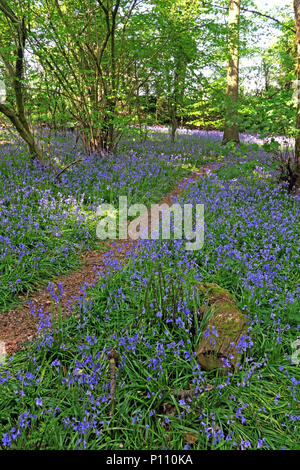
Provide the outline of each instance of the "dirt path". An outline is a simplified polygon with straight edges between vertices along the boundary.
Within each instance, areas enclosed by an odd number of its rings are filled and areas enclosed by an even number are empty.
[[[74,304],[82,295],[83,291],[87,286],[95,283],[99,276],[103,275],[107,268],[105,261],[109,253],[112,259],[121,261],[125,258],[126,254],[138,241],[128,240],[107,240],[99,242],[104,251],[90,251],[80,255],[84,267],[67,275],[56,278],[50,281],[55,287],[55,291],[59,292],[59,285],[63,286],[63,292],[59,303],[63,317],[70,315]],[[29,300],[24,298],[24,304],[5,313],[0,314],[0,360],[6,355],[11,355],[20,350],[23,344],[32,339],[37,333],[37,323],[36,316],[29,312],[34,308],[35,312],[50,312],[52,306],[54,302],[47,288],[43,288],[36,291],[30,300],[32,306],[29,306]],[[174,199],[199,177],[207,174],[206,167],[201,170],[194,172],[189,176],[180,180],[170,193],[166,194],[159,204],[165,204],[172,205]]]

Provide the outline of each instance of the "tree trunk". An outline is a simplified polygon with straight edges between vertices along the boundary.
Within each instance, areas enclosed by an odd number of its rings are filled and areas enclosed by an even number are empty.
[[[11,122],[14,126],[21,138],[27,143],[29,151],[32,156],[38,158],[43,164],[44,160],[44,156],[42,152],[38,147],[35,140],[33,135],[28,126],[24,126],[23,122],[20,119],[17,113],[10,108],[4,104],[0,104],[0,112],[4,114]]]
[[[264,77],[265,87],[265,92],[268,92],[270,87],[270,67],[266,60],[263,57],[262,62],[262,69]]]
[[[171,142],[174,143],[175,141],[175,139],[176,131],[178,127],[177,112],[177,107],[175,103],[171,103],[170,105],[171,125]]]
[[[115,147],[114,130],[113,125],[107,125],[107,127],[103,126],[103,129],[92,130],[91,134],[87,135],[86,133],[80,133],[81,140],[82,140],[85,151],[89,154],[93,154],[94,153],[103,155],[105,152],[109,153],[113,152]]]
[[[295,168],[296,176],[295,187],[296,191],[300,191],[300,0],[294,0],[294,10],[295,14],[296,34],[297,58],[296,80],[297,88],[296,92],[297,100],[297,107],[296,126],[295,147],[296,169]]]
[[[170,107],[171,127],[171,141],[174,142],[175,140],[176,132],[179,127],[180,122],[178,115],[178,111],[183,105],[184,87],[186,71],[188,60],[181,46],[179,45],[174,56],[175,60],[174,80],[173,95],[171,99]]]
[[[13,88],[16,104],[16,110],[4,104],[0,104],[0,110],[12,123],[21,137],[27,144],[31,155],[44,163],[44,157],[37,145],[33,134],[31,130],[25,113],[24,100],[24,53],[27,36],[27,31],[25,23],[25,18],[17,18],[5,0],[0,0],[0,11],[11,21],[14,28],[16,47],[16,54],[15,71],[11,65],[8,69],[8,74],[13,83]]]
[[[238,100],[239,74],[239,30],[240,8],[240,0],[229,0],[229,21],[228,49],[229,61],[228,59],[227,80],[227,89],[224,132],[223,137],[223,145],[231,141],[239,143],[239,135],[237,121],[238,114],[237,110]]]
[[[204,296],[206,302],[200,311],[201,316],[209,315],[209,319],[206,325],[201,339],[196,348],[197,360],[204,370],[210,370],[219,369],[221,375],[237,369],[241,358],[241,354],[240,347],[243,341],[243,337],[247,336],[247,326],[246,319],[242,311],[236,306],[234,296],[228,291],[213,283],[207,283],[203,285],[199,285],[199,290]]]

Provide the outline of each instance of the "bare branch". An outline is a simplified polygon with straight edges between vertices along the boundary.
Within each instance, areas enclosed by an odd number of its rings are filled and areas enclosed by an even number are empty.
[[[79,158],[72,162],[67,165],[55,175],[55,179],[56,178],[58,179],[61,175],[64,172],[69,168],[75,164],[79,162],[82,162],[88,160],[86,159]]]

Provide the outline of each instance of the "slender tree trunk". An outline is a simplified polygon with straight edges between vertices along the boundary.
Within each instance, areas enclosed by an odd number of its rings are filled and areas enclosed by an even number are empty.
[[[296,70],[297,88],[297,106],[296,127],[295,146],[296,168],[295,173],[296,171],[296,178],[295,187],[298,192],[300,188],[300,0],[294,0],[295,23],[296,25],[296,35],[297,57],[297,66]]]
[[[264,77],[265,87],[265,91],[268,92],[270,87],[270,67],[268,63],[267,63],[265,59],[263,59],[262,62],[262,69]]]
[[[176,131],[179,127],[180,123],[178,115],[178,110],[183,104],[184,86],[187,64],[187,60],[181,48],[177,51],[178,53],[175,61],[174,82],[174,87],[173,96],[171,100],[170,106],[171,128],[171,141],[175,142]]]
[[[24,18],[17,18],[5,0],[0,0],[0,10],[12,23],[14,27],[16,46],[16,56],[15,69],[14,71],[11,65],[8,70],[9,77],[12,81],[16,104],[15,109],[4,104],[0,104],[0,112],[4,114],[9,119],[16,129],[20,136],[27,144],[31,155],[37,158],[42,162],[44,162],[44,157],[41,150],[38,147],[33,134],[31,130],[26,116],[24,104],[24,52],[27,35],[27,31]]]
[[[229,0],[229,19],[228,54],[229,56],[227,74],[227,94],[226,101],[225,122],[223,138],[223,143],[225,144],[230,141],[239,143],[239,135],[237,122],[238,112],[237,114],[239,78],[239,31],[240,9],[240,0]]]
[[[175,143],[175,138],[177,127],[178,129],[177,111],[177,107],[176,103],[171,103],[170,106],[171,127],[171,142]]]
[[[41,150],[39,149],[32,133],[23,123],[17,113],[7,106],[3,104],[0,104],[0,112],[4,114],[11,122],[14,126],[21,138],[25,141],[28,146],[29,151],[32,156],[38,158],[43,164],[44,160],[44,156]]]

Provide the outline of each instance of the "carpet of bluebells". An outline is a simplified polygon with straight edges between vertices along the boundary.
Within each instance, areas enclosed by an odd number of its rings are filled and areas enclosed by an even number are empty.
[[[188,171],[176,162],[176,158],[145,145],[134,146],[124,142],[118,154],[107,157],[98,155],[86,156],[76,143],[75,136],[70,133],[49,141],[48,135],[44,136],[58,172],[70,162],[78,159],[82,160],[62,174],[58,181],[53,170],[43,168],[38,164],[32,165],[27,157],[25,147],[18,143],[0,147],[0,310],[11,307],[17,296],[31,291],[38,283],[42,284],[48,281],[50,277],[72,270],[78,265],[77,253],[81,250],[96,249],[96,209],[101,203],[106,202],[118,205],[118,196],[127,196],[128,204],[138,202],[146,205],[152,202],[156,202],[166,193],[172,189],[175,183]]]
[[[48,272],[50,257],[58,273],[75,266],[77,250],[91,246],[95,240],[93,218],[96,206],[102,201],[114,202],[119,195],[130,195],[133,202],[147,203],[157,201],[186,172],[210,163],[213,171],[189,186],[177,202],[205,204],[205,224],[204,247],[199,251],[186,251],[184,240],[143,240],[128,256],[128,263],[121,265],[106,254],[107,274],[81,294],[75,314],[63,323],[51,320],[51,312],[40,312],[40,337],[0,367],[0,448],[7,449],[211,449],[277,449],[300,449],[299,430],[300,339],[299,298],[299,202],[276,179],[276,169],[257,136],[244,136],[240,150],[222,149],[220,132],[180,132],[175,143],[170,144],[167,132],[150,131],[146,139],[128,139],[121,143],[119,153],[109,159],[91,157],[65,174],[60,184],[37,166],[33,169],[26,163],[21,148],[3,148],[1,152],[1,215],[3,231],[1,235],[1,298],[9,291],[6,302],[39,277],[49,280],[54,271]],[[197,286],[201,282],[215,282],[234,294],[247,319],[248,333],[239,344],[242,360],[236,372],[202,371],[197,362],[194,351],[204,329],[197,314],[203,302]],[[109,354],[113,348],[119,352],[115,407],[111,412]],[[64,154],[74,158],[79,152],[66,150],[72,139],[51,143],[59,159]],[[53,307],[59,309],[59,296],[53,294]],[[181,393],[193,389],[193,396]],[[211,331],[212,340],[219,332]]]

